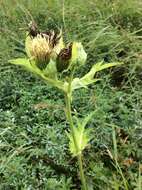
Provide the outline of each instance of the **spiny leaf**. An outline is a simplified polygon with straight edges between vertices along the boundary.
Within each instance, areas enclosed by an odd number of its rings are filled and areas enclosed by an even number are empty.
[[[72,90],[78,89],[83,87],[86,88],[87,86],[88,85],[96,82],[102,79],[96,79],[94,78],[96,73],[96,72],[106,69],[110,67],[116,66],[121,64],[123,63],[107,63],[103,64],[103,62],[100,62],[94,65],[93,66],[89,72],[81,78],[77,78],[73,79],[72,84]]]
[[[87,88],[88,85],[93,83],[97,83],[95,82],[102,80],[100,79],[93,79],[91,80],[87,78],[81,79],[83,78],[79,79],[81,78],[74,78],[71,85],[72,86],[72,90],[78,89],[81,88]]]
[[[70,133],[67,134],[69,138],[70,142],[69,141],[69,146],[70,152],[71,152],[73,156],[78,156],[76,155],[81,154],[81,152],[85,149],[88,144],[90,140],[90,130],[86,129],[82,126],[78,126],[80,127],[77,127],[74,129],[76,141],[77,141],[77,148],[74,142],[74,140],[72,134]]]
[[[88,123],[93,117],[96,112],[97,111],[92,111],[91,113],[86,116],[86,117],[81,120],[81,123],[85,128]]]
[[[49,73],[48,73],[51,68],[51,64],[50,66],[47,70],[41,71],[37,66],[36,68],[36,63],[35,65],[34,60],[30,60],[25,58],[16,58],[18,59],[9,60],[9,62],[13,64],[22,66],[24,67],[31,72],[32,72],[37,75],[38,75],[48,83],[64,91],[65,90],[64,87],[64,83],[61,81],[57,80],[56,76],[54,76],[54,79],[52,74],[52,79],[51,77],[50,79],[51,76],[49,76]],[[53,66],[54,68],[54,65]]]
[[[89,72],[83,77],[80,79],[84,81],[85,80],[90,81],[88,80],[93,80],[96,73],[97,72],[108,68],[122,64],[122,63],[117,62],[113,63],[107,63],[103,64],[103,62],[100,62],[94,65],[93,66]]]
[[[38,74],[41,74],[40,68],[39,70],[35,65],[35,64],[34,60],[30,60],[26,58],[18,58],[16,59],[9,60],[9,63],[22,66],[24,67],[31,72]]]
[[[91,112],[90,114],[85,117],[85,118],[81,120],[76,117],[75,116],[77,123],[77,127],[74,127],[75,136],[77,144],[77,148],[74,142],[74,140],[72,134],[70,133],[67,134],[70,140],[69,145],[70,152],[71,152],[73,156],[77,156],[79,154],[85,149],[89,142],[92,138],[91,133],[91,129],[85,129],[85,127],[87,124],[92,118],[95,112]]]

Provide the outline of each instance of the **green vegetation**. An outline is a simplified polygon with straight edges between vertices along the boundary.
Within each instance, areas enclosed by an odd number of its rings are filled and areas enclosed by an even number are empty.
[[[110,62],[124,62],[125,64],[119,66],[99,73],[96,77],[104,79],[95,84],[91,84],[87,89],[80,89],[73,93],[72,112],[73,117],[77,115],[81,119],[93,110],[94,114],[92,120],[87,124],[86,128],[90,129],[92,138],[87,148],[83,152],[84,160],[84,170],[89,190],[110,189],[138,190],[142,190],[142,144],[142,110],[142,93],[141,89],[142,83],[142,42],[142,5],[141,0],[126,0],[125,3],[121,0],[92,0],[88,1],[76,0],[68,0],[64,1],[56,0],[34,0],[30,1],[24,0],[6,0],[0,2],[0,14],[1,18],[0,23],[0,37],[1,41],[0,50],[0,117],[0,190],[26,189],[68,190],[72,189],[77,190],[81,187],[78,170],[77,159],[73,158],[68,150],[68,138],[65,131],[68,131],[68,124],[64,113],[65,109],[64,96],[60,91],[45,83],[21,68],[16,67],[8,63],[11,58],[25,57],[24,39],[28,24],[31,20],[35,20],[42,30],[62,28],[64,38],[67,43],[74,40],[82,42],[88,55],[87,64],[76,74],[80,77],[87,73],[94,64],[103,60],[107,63]]]

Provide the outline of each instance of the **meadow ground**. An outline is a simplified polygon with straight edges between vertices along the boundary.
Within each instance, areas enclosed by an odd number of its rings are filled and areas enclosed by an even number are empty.
[[[86,89],[81,89],[75,92],[73,102],[72,110],[79,113],[81,117],[94,110],[96,110],[94,117],[88,125],[92,130],[93,138],[84,153],[84,164],[89,190],[142,190],[142,91],[142,0],[85,0],[33,0],[29,1],[25,0],[1,0],[0,3],[0,190],[63,190],[80,190],[80,183],[77,168],[76,159],[72,158],[68,150],[68,139],[65,132],[68,127],[64,112],[64,98],[62,93],[45,83],[23,69],[9,64],[7,61],[13,58],[25,56],[24,41],[28,23],[34,19],[43,30],[54,28],[62,28],[65,41],[76,40],[82,42],[88,55],[87,64],[78,75],[82,75],[88,71],[92,65],[102,60],[106,62],[125,62],[121,66],[101,72],[99,76],[102,80]]]

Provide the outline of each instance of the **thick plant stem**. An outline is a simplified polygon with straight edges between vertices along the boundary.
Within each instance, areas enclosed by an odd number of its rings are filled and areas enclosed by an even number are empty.
[[[71,109],[71,93],[70,89],[72,88],[69,87],[68,93],[65,94],[66,108],[66,115],[70,125],[71,132],[73,139],[76,149],[77,152],[79,152],[79,148],[77,142],[76,136],[75,135],[74,126],[72,118]],[[80,152],[77,156],[79,167],[80,177],[82,185],[82,190],[88,190],[86,182],[84,173],[83,168],[82,158],[82,154]]]

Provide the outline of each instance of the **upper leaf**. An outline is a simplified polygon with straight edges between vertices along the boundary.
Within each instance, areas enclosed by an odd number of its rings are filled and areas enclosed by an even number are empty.
[[[18,59],[9,60],[9,62],[13,64],[22,66],[24,67],[31,72],[36,73],[34,74],[38,75],[47,82],[52,85],[64,91],[65,89],[64,87],[64,83],[63,82],[58,80],[57,77],[55,62],[51,60],[50,63],[49,63],[44,71],[41,71],[36,65],[36,64],[34,60],[30,60],[25,58],[16,58]]]
[[[117,62],[111,63],[107,63],[103,64],[103,61],[95,64],[94,64],[90,71],[83,77],[80,79],[85,82],[85,80],[88,84],[90,80],[90,82],[93,80],[96,73],[97,72],[108,68],[122,64],[123,63]]]
[[[81,78],[74,78],[72,82],[72,90],[78,89],[84,87],[86,88],[88,85],[96,82],[102,79],[95,79],[95,76],[96,72],[106,69],[110,67],[116,66],[121,64],[123,63],[107,63],[103,64],[103,62],[100,62],[94,65],[93,66],[89,72]]]

